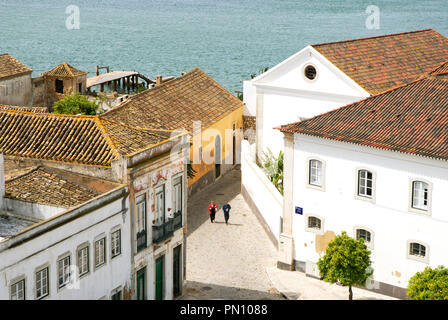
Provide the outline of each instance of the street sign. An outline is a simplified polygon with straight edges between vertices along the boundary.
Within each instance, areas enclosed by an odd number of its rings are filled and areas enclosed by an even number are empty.
[[[302,215],[303,213],[303,208],[299,207],[296,206],[295,209],[295,213],[298,214]]]

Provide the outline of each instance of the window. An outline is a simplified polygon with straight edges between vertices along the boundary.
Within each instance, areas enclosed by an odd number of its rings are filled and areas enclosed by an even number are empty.
[[[142,250],[142,249],[146,248],[147,243],[146,242],[146,194],[142,194],[136,198],[137,216],[136,228],[137,234],[137,251]]]
[[[79,272],[79,276],[81,276],[89,272],[89,246],[82,247],[84,248],[79,249],[77,255]]]
[[[414,256],[421,258],[424,258],[426,255],[426,247],[423,245],[419,243],[413,242],[411,242],[409,246],[409,255]]]
[[[121,254],[121,230],[117,230],[111,234],[111,254],[112,258],[117,256]]]
[[[420,181],[415,181],[413,182],[412,193],[412,207],[415,208],[422,210],[428,210],[429,198],[429,186],[427,183]]]
[[[11,285],[10,292],[10,299],[13,300],[25,300],[25,279],[23,279],[21,280],[16,282]]]
[[[317,71],[315,67],[311,65],[307,65],[304,70],[304,74],[306,78],[310,80],[314,80],[315,79],[317,75]]]
[[[69,282],[70,278],[70,256],[68,256],[59,260],[58,261],[58,283],[59,289],[63,287]]]
[[[49,293],[49,284],[48,271],[48,267],[46,267],[36,272],[36,299],[40,299],[48,295]]]
[[[367,170],[359,170],[358,173],[358,195],[360,196],[367,197],[371,198],[373,195],[373,173]]]
[[[175,179],[174,180],[173,194],[174,198],[174,213],[181,212],[182,212],[182,177],[179,177]]]
[[[82,93],[82,83],[78,83],[78,92],[81,93]]]
[[[318,218],[313,216],[309,216],[311,217],[308,217],[308,228],[312,229],[316,229],[320,230],[321,228],[321,220]]]
[[[55,79],[55,91],[58,93],[62,93],[60,94],[64,93],[64,87],[63,80],[61,80],[57,79],[56,81]]]
[[[156,225],[161,225],[165,223],[165,187],[166,186],[162,185],[158,187],[157,188],[155,192],[156,194]]]
[[[102,239],[96,241],[95,244],[95,267],[98,267],[104,264],[106,260],[106,253],[105,248],[106,238],[102,238]]]
[[[356,232],[356,239],[358,240],[362,238],[365,242],[370,243],[371,241],[371,233],[368,231],[364,229],[357,229]]]
[[[322,162],[318,160],[309,160],[309,184],[317,186],[322,186]]]

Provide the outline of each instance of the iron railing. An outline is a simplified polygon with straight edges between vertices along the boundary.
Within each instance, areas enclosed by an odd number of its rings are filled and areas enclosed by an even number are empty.
[[[173,218],[173,230],[175,231],[181,228],[182,228],[182,212],[180,211],[176,212],[175,211]]]
[[[147,236],[146,230],[143,230],[137,233],[137,251],[139,251],[147,247],[147,239],[146,234]]]
[[[171,236],[172,236],[174,231],[173,228],[173,223],[174,219],[170,218],[168,218],[168,220],[163,223],[158,225],[154,225],[152,228],[153,234],[153,243],[159,243],[167,239]]]

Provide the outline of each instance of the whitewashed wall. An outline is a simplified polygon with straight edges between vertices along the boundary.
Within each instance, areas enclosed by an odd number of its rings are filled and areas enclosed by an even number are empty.
[[[35,273],[38,267],[49,264],[49,281],[50,287],[49,296],[43,299],[57,300],[64,299],[98,299],[104,297],[109,300],[112,290],[121,286],[129,288],[130,284],[131,265],[130,240],[130,220],[128,211],[122,212],[122,199],[118,199],[96,210],[41,235],[20,245],[0,252],[0,299],[10,299],[10,282],[18,277],[25,276],[26,300],[35,300]],[[69,252],[71,257],[71,264],[77,264],[77,247],[86,242],[90,244],[90,272],[79,279],[79,289],[58,288],[57,260],[59,256]],[[95,270],[94,265],[94,239],[103,234],[106,238],[106,264]],[[111,259],[111,230],[115,227],[121,227],[121,254]],[[129,207],[127,200],[125,205]]]
[[[427,266],[435,267],[439,265],[448,266],[448,240],[447,236],[448,224],[448,198],[445,193],[448,188],[448,166],[446,162],[377,149],[295,134],[294,205],[303,208],[303,215],[293,214],[293,232],[295,251],[295,261],[308,262],[309,266],[316,262],[321,254],[318,249],[325,237],[345,231],[354,238],[355,227],[364,227],[373,231],[373,240],[372,255],[374,274],[374,279],[391,285],[406,288],[409,278]],[[411,179],[423,179],[432,183],[432,210],[430,214],[409,212]],[[376,174],[376,195],[374,203],[356,198],[357,186],[357,172],[358,168],[366,168]],[[316,190],[307,186],[307,166],[309,158],[316,157],[325,161],[325,191]],[[417,240],[427,244],[428,263],[412,260],[407,257],[409,240]],[[316,215],[323,220],[323,231],[321,235],[305,230],[306,215]]]
[[[242,151],[241,156],[242,160],[241,161],[242,186],[246,189],[247,193],[268,225],[270,230],[277,240],[277,242],[280,234],[280,217],[282,216],[283,198],[279,191],[274,186],[271,181],[267,178],[264,172],[257,165],[254,161],[255,153],[249,149],[254,149],[255,145],[250,146],[247,140],[243,140],[241,144]]]

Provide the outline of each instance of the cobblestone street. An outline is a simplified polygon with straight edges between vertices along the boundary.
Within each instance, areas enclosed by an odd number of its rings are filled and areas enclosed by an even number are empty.
[[[188,207],[187,271],[187,290],[182,299],[284,299],[273,286],[266,272],[266,268],[274,267],[276,263],[276,250],[258,221],[245,202],[240,192],[240,170],[232,170],[212,185],[190,197]],[[208,211],[208,205],[211,199],[218,203],[219,209],[216,215],[215,223],[210,222]],[[229,225],[226,226],[221,206],[228,201],[231,206]]]

